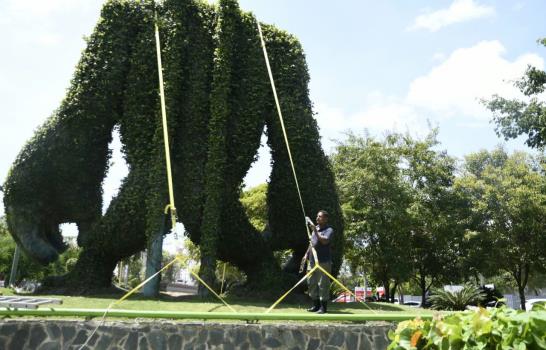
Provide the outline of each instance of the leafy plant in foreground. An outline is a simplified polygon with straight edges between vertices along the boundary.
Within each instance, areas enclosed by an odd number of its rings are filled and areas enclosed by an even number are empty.
[[[389,338],[393,341],[387,349],[391,350],[412,349],[546,349],[546,306],[535,307],[530,313],[506,308],[490,309],[482,308],[454,313],[444,316],[438,315],[432,320],[425,321],[418,319],[401,322],[395,331],[389,332]]]

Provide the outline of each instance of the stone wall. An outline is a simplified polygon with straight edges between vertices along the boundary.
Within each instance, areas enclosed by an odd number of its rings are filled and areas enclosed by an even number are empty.
[[[385,349],[389,343],[387,336],[388,330],[394,326],[387,323],[352,324],[298,323],[275,324],[271,323],[259,324],[229,323],[184,323],[169,321],[137,321],[107,322],[100,327],[84,349],[151,349],[155,350],[170,349],[375,349]],[[0,320],[0,349],[13,350],[29,349],[38,350],[79,349],[99,323],[93,322],[63,320],[9,319]]]

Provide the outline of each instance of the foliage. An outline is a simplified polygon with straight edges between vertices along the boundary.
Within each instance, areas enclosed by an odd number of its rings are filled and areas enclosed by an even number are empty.
[[[9,277],[13,255],[15,248],[15,243],[9,234],[5,221],[3,216],[0,220],[0,280],[9,280]]]
[[[414,277],[421,290],[422,303],[425,304],[425,296],[432,285],[460,278],[455,267],[458,261],[460,250],[460,243],[464,229],[464,215],[461,211],[463,204],[453,189],[453,184],[455,177],[455,160],[444,151],[439,151],[435,148],[439,145],[437,138],[438,130],[432,130],[428,136],[421,140],[415,140],[408,136],[404,137],[401,147],[406,165],[403,169],[404,179],[409,185],[411,198],[411,202],[407,210],[410,216],[410,227],[411,231],[408,244],[408,250],[411,256],[410,261]]]
[[[519,151],[509,156],[502,148],[490,152],[484,151],[467,156],[464,174],[457,181],[456,187],[461,194],[466,196],[471,204],[473,214],[472,233],[466,236],[469,256],[485,276],[497,274],[499,269],[510,273],[518,289],[522,309],[525,303],[525,291],[530,275],[542,271],[546,268],[546,258],[543,253],[546,249],[546,223],[543,219],[546,215],[546,192],[546,179],[543,174],[542,164],[539,160]]]
[[[191,239],[185,238],[183,245],[184,249],[179,252],[179,260],[180,268],[188,270],[195,266],[199,262],[200,258],[200,254],[199,247],[192,243]],[[198,273],[198,267],[194,272]]]
[[[346,257],[353,272],[359,266],[366,266],[373,280],[385,285],[389,283],[391,278],[400,278],[405,274],[403,270],[407,265],[409,258],[406,244],[409,236],[409,216],[406,210],[411,202],[408,185],[404,183],[399,165],[401,161],[401,155],[396,145],[398,138],[395,134],[380,142],[371,137],[360,137],[350,134],[346,142],[338,144],[332,162],[340,195],[344,217],[347,227],[346,231],[347,243]]]
[[[201,248],[201,276],[212,284],[217,261],[228,261],[246,274],[252,287],[272,292],[291,278],[283,273],[274,256],[274,252],[290,250],[296,259],[302,259],[308,240],[280,123],[277,116],[254,16],[239,9],[237,0],[221,0],[216,7],[198,0],[136,1],[108,0],[102,10],[100,19],[84,50],[65,98],[59,107],[21,151],[6,180],[4,201],[10,230],[26,252],[43,263],[52,262],[64,248],[57,226],[65,222],[75,222],[79,229],[78,243],[82,251],[73,271],[58,283],[80,293],[92,288],[109,286],[115,263],[142,250],[160,230],[165,206],[168,201],[162,127],[160,113],[154,32],[156,18],[160,30],[174,189],[178,215],[194,244]],[[343,252],[343,223],[332,172],[322,149],[308,91],[309,76],[303,50],[296,38],[265,23],[262,27],[283,112],[285,125],[307,214],[312,217],[320,208],[329,211],[334,229],[334,272],[338,270]],[[268,242],[250,222],[240,201],[241,183],[255,158],[265,126],[272,155],[272,175],[267,191],[267,216],[272,234]],[[118,127],[130,172],[103,216],[101,185],[108,167],[108,145],[114,127]]]
[[[79,249],[70,245],[67,250],[59,256],[58,260],[45,266],[37,263],[25,254],[21,254],[18,266],[18,271],[16,279],[16,284],[23,280],[39,281],[49,276],[57,275],[66,273],[72,269],[73,265],[79,254]],[[6,286],[9,281],[16,244],[9,232],[3,216],[0,220],[0,280],[5,280]]]
[[[230,291],[233,287],[243,285],[247,280],[246,275],[239,269],[235,266],[227,262],[222,262],[218,261],[215,268],[215,277],[219,282],[216,289],[224,294]],[[181,264],[175,263],[174,265],[178,268],[186,269],[194,273],[198,273],[200,266],[199,262],[201,255],[199,247],[195,245],[187,238],[184,243],[185,248],[183,254],[181,254]],[[194,279],[194,277],[190,275],[190,278]]]
[[[141,253],[138,253],[130,257],[124,259],[119,262],[118,267],[118,273],[114,279],[117,284],[123,287],[129,288],[133,288],[143,281],[142,277],[143,266],[142,262]]]
[[[546,117],[546,102],[540,100],[542,95],[546,88],[546,72],[535,67],[529,66],[526,71],[524,76],[513,84],[528,98],[524,101],[515,99],[507,99],[495,94],[490,100],[484,100],[483,102],[488,109],[492,111],[494,115],[493,120],[496,124],[496,130],[499,136],[502,135],[507,139],[515,138],[521,135],[527,135],[526,145],[535,148],[543,148],[546,144],[546,134],[544,129]],[[546,47],[546,39],[542,39],[537,42]]]
[[[526,312],[516,311],[508,308],[488,309],[480,308],[474,311],[469,311],[453,313],[446,316],[437,316],[431,321],[416,319],[399,323],[395,331],[390,331],[389,336],[392,341],[388,350],[417,349],[546,349],[546,307],[541,310]]]
[[[381,141],[368,136],[360,137],[350,134],[348,140],[338,145],[332,159],[347,228],[347,251],[346,256],[353,271],[359,266],[366,266],[372,281],[385,287],[387,297],[391,296],[390,290],[407,281],[411,274],[415,274],[423,297],[433,282],[439,282],[453,275],[453,269],[449,269],[457,258],[457,244],[462,232],[457,213],[459,202],[451,188],[455,167],[454,160],[444,152],[436,151],[436,130],[422,140],[417,140],[407,135],[390,133]]]
[[[240,200],[243,206],[251,224],[259,231],[262,232],[267,229],[265,228],[268,226],[267,221],[267,184],[265,183],[249,189],[242,192]]]
[[[234,287],[241,286],[246,282],[247,278],[245,274],[239,269],[235,266],[226,262],[218,264],[216,270],[216,277],[220,282],[220,286],[219,290],[224,294],[227,292],[232,291]]]
[[[495,286],[495,289],[506,291],[508,294],[512,291],[517,290],[517,285],[513,277],[508,271],[500,270],[497,274],[487,277],[487,281]],[[544,279],[541,280],[544,281]]]
[[[465,284],[462,289],[453,291],[442,289],[434,289],[429,299],[433,309],[440,310],[457,311],[461,311],[465,310],[466,306],[479,304],[485,297],[485,295],[481,290],[481,289],[469,284]]]
[[[474,304],[469,304],[474,306],[491,307],[499,307],[505,305],[506,300],[504,299],[504,295],[499,288],[495,287],[491,288],[484,286],[480,286],[480,289],[484,296],[483,299]]]

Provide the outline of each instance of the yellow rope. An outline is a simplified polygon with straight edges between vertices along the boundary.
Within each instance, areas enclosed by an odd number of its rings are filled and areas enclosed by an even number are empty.
[[[278,299],[265,313],[269,313],[271,311],[288,295],[299,285],[306,279],[317,269],[319,265],[317,263],[317,265],[307,272],[307,274],[300,279],[295,285]]]
[[[174,193],[172,179],[172,175],[170,157],[168,132],[167,119],[165,103],[163,76],[163,72],[161,57],[161,49],[158,24],[157,13],[155,15],[155,35],[157,58],[159,82],[161,105],[162,120],[165,151],[167,173],[170,203],[166,206],[165,211],[166,213],[170,209],[173,232],[175,229],[177,219],[176,216],[176,210],[174,198]],[[192,272],[193,275],[227,306],[234,312],[237,312],[230,306],[200,278],[196,274]],[[148,282],[146,281],[142,283]]]
[[[171,167],[168,128],[166,111],[165,100],[163,76],[163,72],[161,56],[161,50],[157,14],[156,12],[155,17],[155,35],[157,58],[158,71],[160,96],[163,132],[165,151],[169,197],[169,205],[164,209],[166,210],[170,209],[171,217],[172,229],[174,232],[177,220],[176,215],[176,208],[175,206]]]
[[[307,232],[309,238],[311,241],[311,234],[306,221],[306,215],[302,197],[291,152],[283,118],[271,68],[263,35],[259,21],[256,20],[261,43],[267,69],[271,85],[276,106],[288,154],[299,198]],[[274,303],[265,313],[269,312],[297,286],[317,268],[324,272],[333,280],[343,288],[353,294],[342,284],[330,274],[328,273],[319,265],[316,251],[311,243],[311,249],[316,266],[308,272],[297,284]],[[368,308],[370,307],[365,304]],[[370,308],[370,310],[374,310]]]
[[[121,298],[113,303],[113,305],[116,305],[120,303],[126,299],[131,295],[133,294],[141,288],[156,276],[168,268],[177,261],[179,260],[179,256],[177,256],[177,257],[167,264],[161,269],[151,276],[139,284],[127,293]]]
[[[237,311],[230,306],[223,298],[219,295],[204,281],[195,273],[193,272],[190,273],[210,291],[226,305],[232,312],[237,313]]]
[[[167,264],[160,270],[138,285],[128,292],[118,300],[110,303],[101,318],[101,320],[97,326],[86,340],[80,347],[79,350],[83,349],[102,324],[103,324],[110,309],[116,305],[119,304],[141,288],[147,283],[159,274],[169,267],[175,262],[179,260],[179,255],[168,264]]]
[[[227,263],[225,261],[224,264],[222,278],[220,292],[221,295],[223,291],[223,289],[225,279],[226,267]]]
[[[257,24],[262,47],[265,59],[265,61],[268,73],[277,110],[281,127],[283,132],[284,140],[286,145],[291,167],[297,190],[304,219],[305,225],[309,239],[312,238],[305,219],[306,214],[300,189],[292,156],[287,135],[280,105],[276,90],[276,89],[267,51],[260,24],[258,20],[256,20]]]
[[[371,308],[371,307],[361,300],[358,299],[355,294],[346,287],[338,280],[332,275],[319,265],[317,263],[316,267],[320,270],[333,281],[355,298],[355,301],[357,301],[369,308],[373,313],[377,312]],[[366,295],[366,290],[365,293]]]

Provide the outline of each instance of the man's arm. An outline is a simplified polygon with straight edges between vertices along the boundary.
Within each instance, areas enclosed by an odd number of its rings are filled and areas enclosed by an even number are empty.
[[[329,227],[325,230],[321,232],[318,231],[317,227],[313,225],[312,228],[314,233],[317,237],[319,242],[324,245],[329,244],[331,236],[333,233],[333,229],[330,227]]]

